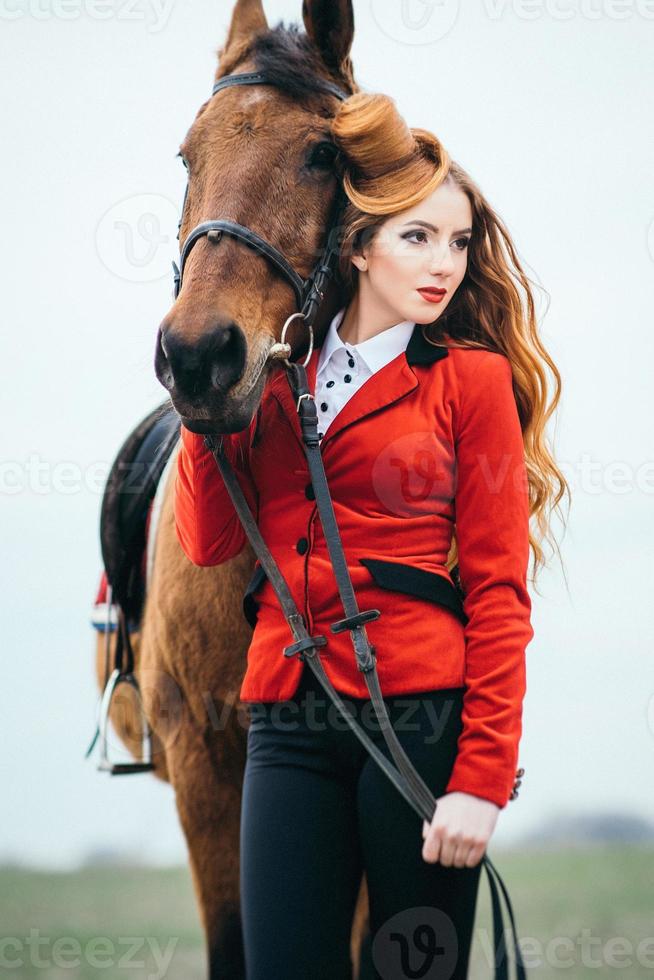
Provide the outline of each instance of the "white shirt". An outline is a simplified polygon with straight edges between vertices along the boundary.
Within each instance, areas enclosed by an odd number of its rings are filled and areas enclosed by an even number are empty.
[[[332,319],[321,348],[317,367],[315,397],[318,416],[319,436],[321,440],[333,419],[357,390],[377,371],[406,349],[415,325],[409,321],[403,321],[356,345],[343,342],[338,332],[345,313],[344,307]]]

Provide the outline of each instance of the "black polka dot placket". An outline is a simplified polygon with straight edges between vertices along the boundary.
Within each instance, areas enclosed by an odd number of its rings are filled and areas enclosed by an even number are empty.
[[[318,395],[319,437],[321,441],[328,425],[346,403],[352,392],[345,387],[352,384],[359,371],[354,352],[347,348],[340,348],[333,352],[327,367],[327,374],[332,376],[321,387]]]

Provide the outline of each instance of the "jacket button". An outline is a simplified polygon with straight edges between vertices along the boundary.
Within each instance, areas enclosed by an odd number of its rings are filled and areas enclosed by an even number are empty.
[[[315,495],[312,483],[308,483],[305,488],[305,495],[308,500],[315,500]]]
[[[297,552],[302,555],[307,551],[308,547],[308,542],[307,538],[302,537],[297,541],[296,548]]]

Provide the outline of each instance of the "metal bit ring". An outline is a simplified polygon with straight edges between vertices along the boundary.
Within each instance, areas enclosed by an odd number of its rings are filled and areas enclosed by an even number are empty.
[[[304,312],[297,312],[290,315],[287,319],[282,329],[280,343],[285,343],[285,335],[288,327],[292,320],[298,317],[306,318]],[[309,350],[303,363],[303,367],[306,367],[311,357],[313,350],[314,337],[312,325],[309,322],[309,331],[310,335]]]

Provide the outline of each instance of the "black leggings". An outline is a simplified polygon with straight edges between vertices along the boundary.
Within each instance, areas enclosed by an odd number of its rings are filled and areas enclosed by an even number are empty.
[[[367,949],[368,966],[361,976],[391,980],[414,976],[434,980],[464,980],[467,974],[481,864],[468,868],[448,867],[422,859],[422,821],[365,750],[307,665],[294,698],[283,702],[248,704],[250,723],[242,802],[240,853],[242,916],[247,980],[347,980],[351,979],[350,934],[362,873],[366,873],[370,913],[370,943]],[[436,797],[443,795],[454,763],[460,731],[463,687],[384,698],[390,717],[404,750]],[[341,695],[349,710],[387,757],[391,758],[370,701]]]

